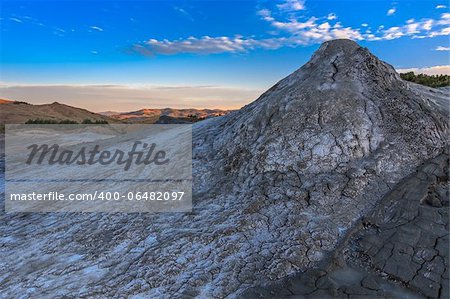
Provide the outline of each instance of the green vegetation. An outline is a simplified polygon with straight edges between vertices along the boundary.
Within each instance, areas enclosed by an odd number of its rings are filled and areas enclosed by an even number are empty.
[[[58,121],[59,120],[47,119],[42,119],[36,118],[38,119],[30,119],[25,122],[25,124],[77,124],[77,122],[75,121],[67,120],[69,119]]]
[[[76,121],[70,120],[69,119],[63,120],[57,121],[59,120],[47,119],[42,119],[36,118],[38,119],[30,119],[25,122],[25,124],[80,124]],[[93,121],[89,119],[85,119],[82,123],[83,124],[107,124],[109,123],[105,120],[99,120]]]
[[[450,86],[450,76],[448,75],[429,75],[421,74],[415,75],[414,72],[410,72],[406,73],[401,73],[400,75],[402,79],[423,85],[431,87],[441,87]]]
[[[107,124],[109,123],[105,120],[97,120],[93,121],[89,119],[84,119],[82,123],[83,124]]]
[[[196,122],[206,119],[206,117],[200,117],[197,115],[193,114],[189,114],[189,115],[186,116],[188,117],[179,117],[179,119],[184,120],[191,122]]]

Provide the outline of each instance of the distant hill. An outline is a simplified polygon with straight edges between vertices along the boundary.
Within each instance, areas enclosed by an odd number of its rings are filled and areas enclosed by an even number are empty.
[[[87,110],[55,102],[50,104],[35,105],[24,102],[0,99],[0,124],[1,128],[6,124],[21,124],[31,120],[62,121],[72,121],[80,123],[88,119],[93,122],[100,121],[105,121],[109,123],[120,123],[124,122],[131,123],[184,123],[195,122],[210,117],[225,115],[233,110],[209,109],[174,109],[170,108],[158,109],[142,109],[137,111],[127,112],[120,112],[108,111],[99,113],[95,113]]]
[[[161,115],[155,123],[156,124],[188,124],[194,122],[183,118],[177,118],[165,115]]]
[[[51,104],[35,105],[23,102],[3,100],[0,100],[1,107],[0,112],[0,125],[9,124],[19,124],[24,123],[30,120],[41,119],[59,121],[71,120],[80,123],[87,119],[94,121],[106,121],[109,123],[116,123],[121,121],[110,118],[106,116],[91,112],[87,110],[70,106],[56,102]]]
[[[0,99],[0,104],[4,104],[11,103],[14,102],[10,100]]]
[[[98,113],[105,116],[109,116],[121,114],[121,112],[111,111],[106,111],[102,112],[100,112]]]
[[[233,110],[209,109],[182,109],[165,108],[161,109],[143,109],[135,111],[129,112],[122,112],[124,113],[108,111],[99,113],[117,120],[129,122],[134,123],[153,123],[157,122],[160,116],[168,116],[174,118],[180,118],[185,120],[190,119],[193,121],[204,119],[210,117],[225,115],[231,112]]]

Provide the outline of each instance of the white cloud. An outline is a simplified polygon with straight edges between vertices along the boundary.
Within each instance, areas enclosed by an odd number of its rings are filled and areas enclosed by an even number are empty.
[[[448,6],[444,5],[438,5],[437,4],[436,9],[444,9]]]
[[[262,19],[268,22],[270,22],[274,21],[274,19],[271,15],[271,11],[267,9],[262,9],[258,11],[257,14],[262,17]]]
[[[441,18],[438,22],[438,24],[443,25],[450,25],[450,13],[443,13],[442,15],[441,13]]]
[[[9,20],[19,23],[23,23],[23,21],[21,19],[13,17],[9,18]]]
[[[296,11],[303,10],[305,9],[304,0],[285,0],[284,3],[280,4],[277,5],[278,9],[285,11]]]
[[[318,23],[319,18],[315,17],[311,17],[307,20],[300,21],[297,19],[290,18],[285,21],[280,21],[274,18],[269,10],[266,10],[264,20],[268,22],[274,27],[280,30],[286,31],[292,35],[289,39],[291,46],[293,38],[297,41],[293,43],[298,45],[305,44],[311,44],[323,42],[323,41],[336,38],[349,38],[355,40],[366,40],[370,41],[387,40],[392,40],[407,36],[414,38],[426,38],[446,35],[450,35],[450,13],[443,13],[439,19],[425,19],[417,20],[411,19],[407,20],[405,24],[386,28],[385,26],[380,25],[376,34],[367,31],[361,34],[361,28],[345,27],[339,22],[333,24],[328,22],[321,24]],[[361,27],[367,27],[369,24],[362,24]]]
[[[93,30],[101,32],[104,31],[103,29],[97,26],[90,26],[89,28]]]
[[[229,52],[233,53],[242,52],[257,48],[272,49],[276,49],[281,47],[286,39],[287,38],[270,38],[257,40],[252,38],[244,38],[240,36],[230,37],[213,37],[205,36],[200,38],[190,37],[186,39],[175,40],[171,41],[167,40],[161,40],[151,39],[143,43],[134,46],[134,51],[144,55],[150,56],[158,54],[171,55],[181,53],[206,54],[215,54]]]
[[[329,15],[328,13],[327,19],[329,20],[333,20],[337,19],[337,18],[336,14],[332,13],[330,13]]]
[[[450,13],[443,13],[439,19],[424,19],[418,20],[410,19],[406,21],[406,24],[399,26],[390,27],[385,29],[380,26],[379,31],[380,35],[372,39],[369,38],[368,40],[390,40],[395,39],[406,36],[410,36],[412,38],[430,38],[438,36],[443,36],[450,35],[450,27],[447,26],[450,24]]]
[[[433,25],[433,20],[427,20],[423,23],[422,27],[423,29],[428,31],[431,30],[431,29]]]
[[[256,49],[277,49],[283,47],[294,47],[302,45],[309,45],[321,43],[328,40],[339,38],[346,38],[354,40],[365,40],[369,41],[392,40],[404,37],[417,38],[429,38],[450,35],[450,13],[442,13],[439,19],[431,19],[427,18],[418,20],[410,19],[403,24],[391,27],[379,26],[376,32],[367,30],[368,24],[364,23],[358,28],[347,26],[336,20],[338,16],[334,14],[323,17],[310,16],[307,20],[304,15],[296,16],[289,12],[285,12],[282,8],[275,12],[265,8],[257,11],[258,15],[274,29],[271,34],[278,36],[267,38],[245,37],[237,35],[233,37],[228,36],[214,37],[207,36],[199,37],[191,37],[174,40],[162,40],[150,39],[141,43],[134,45],[133,51],[144,55],[150,56],[159,54],[170,55],[181,53],[204,54],[227,53],[241,53]],[[279,5],[294,3],[289,1]]]
[[[396,8],[392,8],[388,10],[387,13],[388,16],[394,15],[396,11]]]
[[[382,39],[386,40],[390,40],[398,38],[404,36],[405,34],[403,31],[402,27],[390,27],[384,31],[384,35],[383,35]]]
[[[439,51],[450,51],[450,47],[439,46],[434,50]]]
[[[178,13],[185,17],[191,21],[194,21],[194,19],[190,13],[185,9],[181,7],[177,6],[173,6],[173,9]]]
[[[292,35],[284,41],[290,46],[313,44],[322,42],[327,40],[339,38],[347,38],[357,40],[362,40],[363,38],[358,29],[354,29],[350,27],[343,27],[339,21],[334,24],[330,24],[329,22],[319,23],[319,18],[313,16],[306,20],[301,21],[296,19],[290,19],[283,21],[279,21],[275,19],[269,14],[270,18],[264,17],[262,18],[268,22],[275,28],[288,33]],[[337,18],[334,14],[332,18],[328,20],[331,21]]]
[[[413,68],[397,69],[395,70],[399,73],[413,72],[416,74],[438,75],[443,74],[450,75],[450,65],[444,65],[442,66],[437,66],[421,68]]]
[[[299,33],[299,31],[306,29],[311,29],[317,26],[317,18],[313,17],[312,17],[305,21],[299,21],[295,19],[284,22],[280,21],[272,20],[271,25],[278,29],[280,29],[293,33]]]
[[[350,27],[345,27],[347,28],[335,29],[331,30],[331,31],[333,35],[331,39],[338,38],[343,38],[355,40],[363,40],[364,38],[361,34],[358,29],[354,29]]]
[[[370,26],[366,23],[361,24],[362,27],[366,27]]]

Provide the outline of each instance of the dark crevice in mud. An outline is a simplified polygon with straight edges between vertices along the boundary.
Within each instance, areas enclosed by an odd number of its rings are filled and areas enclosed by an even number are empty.
[[[331,63],[331,64],[333,68],[333,72],[331,77],[333,84],[336,81],[335,76],[336,76],[338,72],[338,68],[336,62],[338,58],[338,55]]]

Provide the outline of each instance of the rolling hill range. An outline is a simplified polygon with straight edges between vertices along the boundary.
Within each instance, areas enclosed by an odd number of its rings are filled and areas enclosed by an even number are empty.
[[[117,120],[124,121],[131,123],[155,123],[161,116],[165,116],[185,120],[198,120],[218,116],[225,115],[233,111],[232,110],[210,109],[184,109],[165,108],[161,109],[141,109],[136,111],[128,112],[113,112],[109,111],[105,112],[101,112],[100,114],[113,118]]]
[[[106,121],[109,123],[121,122],[103,115],[97,114],[84,109],[74,107],[56,102],[50,104],[34,105],[23,102],[4,100],[0,100],[0,125],[9,124],[19,124],[24,123],[29,120],[40,119],[59,121],[69,120],[78,122],[80,123],[86,119],[90,119],[92,121]]]
[[[47,120],[60,121],[70,120],[80,123],[87,119],[94,121],[106,121],[109,123],[145,123],[149,124],[158,123],[192,123],[204,119],[228,114],[232,110],[208,109],[175,109],[171,108],[157,109],[145,109],[129,112],[115,112],[111,111],[96,113],[83,109],[55,102],[50,104],[35,105],[24,102],[0,99],[0,125],[9,124],[17,124],[24,123],[30,120],[43,119]]]

